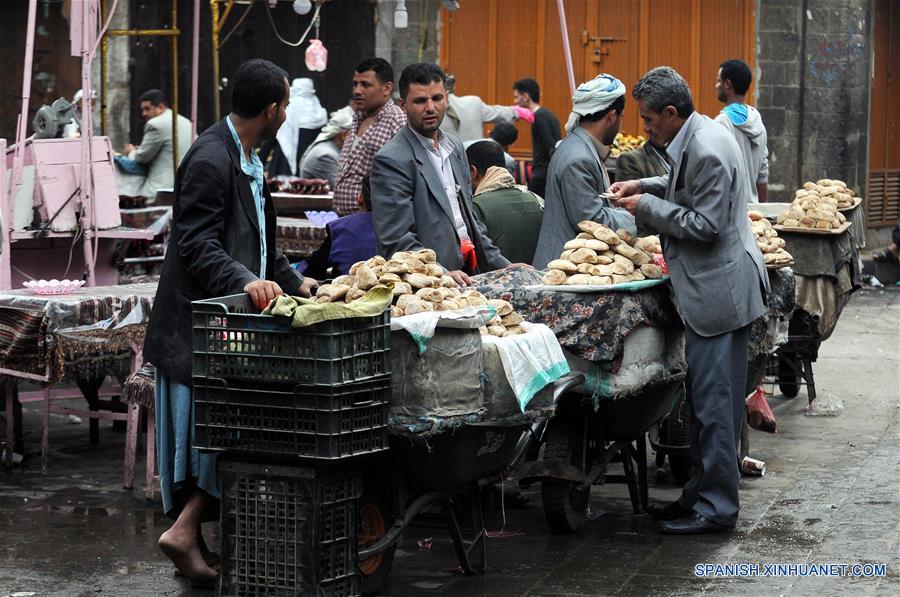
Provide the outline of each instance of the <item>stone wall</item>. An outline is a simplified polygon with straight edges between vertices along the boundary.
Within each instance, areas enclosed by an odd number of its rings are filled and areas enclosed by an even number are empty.
[[[864,197],[868,174],[868,142],[872,12],[869,0],[759,0],[758,21],[757,103],[768,130],[770,158],[769,201],[788,201],[802,181],[823,178],[841,178]]]

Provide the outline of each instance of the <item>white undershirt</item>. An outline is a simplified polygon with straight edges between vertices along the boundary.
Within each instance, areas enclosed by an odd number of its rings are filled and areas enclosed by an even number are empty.
[[[449,156],[454,152],[454,147],[448,138],[439,131],[438,150],[434,146],[433,140],[423,136],[414,130],[410,128],[420,141],[427,151],[429,159],[440,178],[453,215],[455,229],[460,239],[470,240],[459,202],[458,186],[455,181]]]

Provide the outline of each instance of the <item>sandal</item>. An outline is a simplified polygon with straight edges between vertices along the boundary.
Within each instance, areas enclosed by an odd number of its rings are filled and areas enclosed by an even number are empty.
[[[887,247],[873,253],[873,260],[880,262],[898,262],[898,256],[889,248],[891,247]]]

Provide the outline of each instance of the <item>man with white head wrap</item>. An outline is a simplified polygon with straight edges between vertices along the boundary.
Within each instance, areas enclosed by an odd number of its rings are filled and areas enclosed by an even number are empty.
[[[609,155],[609,147],[619,130],[625,103],[626,87],[612,75],[602,74],[579,86],[573,98],[573,107],[565,129],[570,133],[556,149],[549,166],[545,195],[545,211],[534,260],[535,268],[545,268],[548,262],[558,258],[566,242],[574,238],[580,232],[576,225],[583,220],[592,220],[613,229],[623,228],[635,235],[636,231],[634,217],[626,211],[611,206],[608,200],[600,196],[611,184],[603,162]]]
[[[329,121],[306,151],[300,161],[299,176],[305,179],[323,179],[328,180],[330,186],[333,190],[338,170],[338,162],[341,150],[352,126],[353,120],[353,109],[348,106],[332,113]]]
[[[298,171],[298,158],[305,150],[310,141],[326,123],[328,119],[328,113],[322,106],[316,95],[313,80],[308,78],[298,78],[293,80],[290,90],[290,102],[286,110],[286,119],[276,136],[277,143],[288,164],[291,175],[296,175]]]

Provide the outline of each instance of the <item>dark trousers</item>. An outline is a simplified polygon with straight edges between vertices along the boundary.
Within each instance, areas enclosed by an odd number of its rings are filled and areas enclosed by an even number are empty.
[[[745,408],[745,391],[747,371],[748,335],[749,326],[727,333],[711,337],[702,337],[685,325],[685,349],[688,368],[687,391],[692,406],[690,451],[694,470],[691,480],[684,486],[682,495],[679,500],[682,506],[693,509],[707,519],[720,524],[733,525],[736,521],[739,509],[738,491],[740,479],[737,457],[743,415]]]
[[[546,170],[537,174],[533,174],[531,179],[528,184],[528,190],[542,198],[545,198],[546,175]]]

